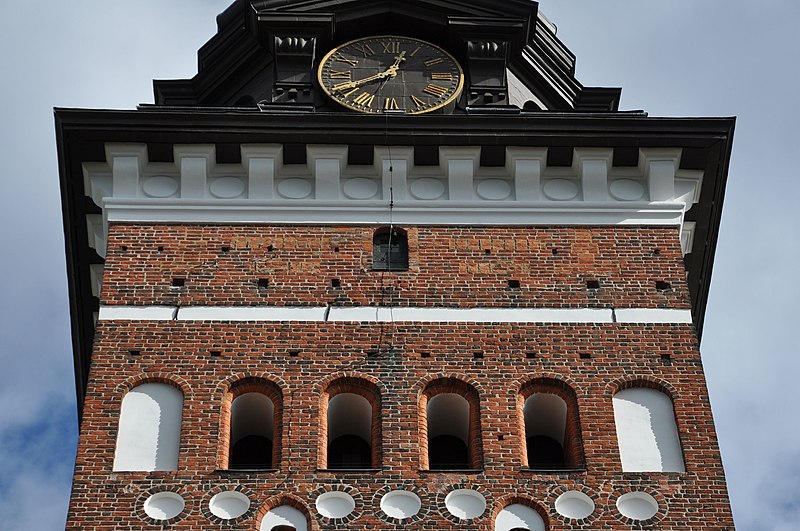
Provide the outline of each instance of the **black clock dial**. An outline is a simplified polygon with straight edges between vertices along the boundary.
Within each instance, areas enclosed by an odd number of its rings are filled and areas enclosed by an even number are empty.
[[[433,111],[451,104],[461,93],[464,78],[462,68],[451,55],[436,45],[416,39],[398,36],[374,36],[348,42],[330,51],[321,61],[318,70],[318,81],[327,95],[345,107],[361,112],[378,114],[387,111],[404,111],[408,114],[419,114]]]

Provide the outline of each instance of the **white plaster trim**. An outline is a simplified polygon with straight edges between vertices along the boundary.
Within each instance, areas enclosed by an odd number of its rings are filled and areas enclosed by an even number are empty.
[[[452,323],[610,323],[614,322],[637,324],[686,324],[692,322],[690,310],[653,309],[538,308],[448,308],[424,307],[241,307],[194,306],[181,308],[168,306],[111,306],[105,305],[100,307],[99,320],[184,321],[272,322],[288,321],[309,322],[387,322]]]
[[[550,309],[544,308],[522,309],[496,308],[443,308],[399,307],[395,308],[381,307],[332,307],[329,316],[329,321],[416,322],[464,322],[487,323],[518,322],[553,322],[557,323],[612,322],[612,311],[608,309],[592,309],[588,308],[570,309]]]
[[[196,320],[201,321],[302,321],[306,322],[325,321],[326,307],[187,307],[179,309],[177,320],[182,321]]]
[[[692,318],[691,311],[687,309],[660,309],[633,308],[629,309],[615,309],[616,322],[623,323],[630,323],[635,324],[642,323],[653,324],[664,323],[687,324],[692,323]]]
[[[100,321],[111,320],[128,320],[159,321],[172,320],[177,307],[165,306],[111,306],[105,305],[100,307],[98,318]]]

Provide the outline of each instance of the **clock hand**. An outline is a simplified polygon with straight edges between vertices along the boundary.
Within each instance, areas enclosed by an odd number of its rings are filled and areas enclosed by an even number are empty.
[[[406,60],[405,57],[405,50],[400,55],[395,57],[395,63],[389,67],[383,72],[358,80],[339,83],[331,87],[332,90],[344,90],[350,88],[356,88],[367,83],[378,80],[385,80],[391,77],[395,77],[398,73],[401,62]]]

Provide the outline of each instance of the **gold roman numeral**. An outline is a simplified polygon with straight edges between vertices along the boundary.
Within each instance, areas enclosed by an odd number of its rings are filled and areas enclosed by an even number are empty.
[[[431,79],[434,80],[442,80],[451,81],[452,79],[452,74],[450,73],[431,73]]]
[[[441,57],[437,57],[428,60],[423,63],[427,67],[431,67],[441,63],[445,60]]]
[[[410,57],[412,57],[416,55],[421,49],[421,47],[417,47],[414,51],[409,54]]]
[[[347,63],[351,65],[352,66],[354,66],[358,65],[359,60],[355,59],[349,59],[340,54],[336,54],[333,56],[333,60]]]
[[[342,94],[342,97],[347,98],[358,90],[357,86],[348,92]],[[333,88],[336,89],[335,85]]]
[[[339,71],[331,70],[330,77],[332,79],[351,79],[352,74],[351,71]]]
[[[355,104],[362,105],[367,107],[371,107],[375,96],[365,92],[363,92],[357,97],[353,100]]]
[[[411,95],[410,97],[412,101],[415,105],[416,107],[420,107],[424,105],[425,105],[424,101],[414,95]]]
[[[391,98],[387,97],[384,102],[384,109],[391,110],[398,110],[399,108],[398,104],[395,98]]]
[[[362,43],[364,44],[360,44],[354,45],[354,48],[358,51],[364,55],[364,57],[368,57],[373,56],[375,52],[372,49],[367,43]]]
[[[422,91],[424,92],[437,97],[441,97],[445,95],[448,91],[448,89],[434,84],[430,84]]]
[[[400,41],[389,41],[387,42],[382,42],[383,50],[384,53],[390,53],[395,54],[400,53]]]

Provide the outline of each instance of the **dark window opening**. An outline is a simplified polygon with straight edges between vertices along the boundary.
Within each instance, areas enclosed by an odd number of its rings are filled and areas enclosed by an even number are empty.
[[[230,469],[271,469],[272,461],[273,444],[271,440],[265,437],[256,435],[249,435],[236,442],[231,449],[230,464]]]
[[[529,465],[531,469],[542,468],[557,468],[564,467],[566,464],[563,448],[559,442],[547,436],[534,436],[527,439],[527,450]]]
[[[371,468],[371,457],[372,452],[369,443],[357,435],[348,434],[339,437],[330,444],[328,451],[328,469],[367,469]]]
[[[656,281],[656,290],[661,291],[665,291],[671,289],[671,284],[665,281]]]
[[[259,392],[249,392],[236,397],[231,404],[230,423],[230,448],[228,464],[228,469],[269,469],[273,467],[273,450],[275,406],[271,399]]]
[[[395,271],[408,269],[409,255],[408,241],[406,233],[400,229],[383,228],[376,231],[373,237],[373,269]]]
[[[450,435],[441,435],[431,439],[429,443],[429,458],[431,470],[461,470],[470,469],[468,446],[460,438]]]
[[[296,527],[289,525],[279,525],[272,527],[270,531],[296,531]]]

